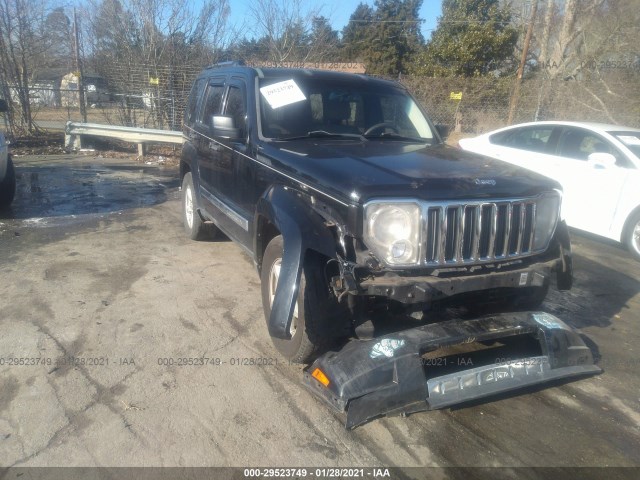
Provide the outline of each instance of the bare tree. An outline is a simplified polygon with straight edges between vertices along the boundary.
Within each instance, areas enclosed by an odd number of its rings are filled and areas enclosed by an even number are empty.
[[[46,54],[51,44],[47,37],[45,25],[47,14],[51,9],[48,0],[0,0],[0,81],[4,95],[14,103],[18,104],[18,109],[11,109],[9,116],[9,127],[12,134],[33,133],[37,128],[33,120],[30,93],[30,88],[41,66],[45,64]]]
[[[308,3],[301,0],[252,0],[248,9],[254,25],[252,32],[264,49],[261,60],[281,64],[287,62],[315,62],[323,60],[338,43],[337,35],[328,27],[328,23],[321,13],[321,8],[315,7],[307,7]]]
[[[574,82],[570,89],[572,101],[612,123],[618,123],[619,116],[615,112],[623,105],[633,100],[633,95],[628,95],[629,89],[638,84],[637,63],[640,59],[637,48],[637,26],[640,19],[640,2],[636,0],[569,0],[562,2],[547,0],[541,34],[538,41],[539,49],[537,64],[542,67],[539,72],[540,82],[538,101],[535,118],[544,117],[544,112],[555,99],[559,82]]]
[[[152,110],[154,127],[162,127],[167,123],[174,125],[178,121],[176,113],[181,107],[183,99],[178,97],[194,79],[190,71],[202,69],[203,64],[214,62],[229,43],[227,24],[229,9],[228,0],[205,0],[196,6],[191,2],[176,0],[161,2],[154,0],[96,0],[91,9],[85,16],[89,28],[85,37],[89,39],[86,54],[90,57],[95,70],[106,78],[121,96],[121,123],[136,125],[138,121],[133,109],[141,103]]]

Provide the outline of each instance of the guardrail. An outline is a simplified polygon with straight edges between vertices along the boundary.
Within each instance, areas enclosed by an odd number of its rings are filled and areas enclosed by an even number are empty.
[[[65,147],[68,149],[82,149],[82,136],[92,136],[114,138],[124,141],[138,144],[138,154],[143,157],[145,153],[145,145],[149,143],[162,143],[183,144],[182,132],[163,130],[109,125],[88,123],[79,123],[70,121],[66,123],[65,132]]]

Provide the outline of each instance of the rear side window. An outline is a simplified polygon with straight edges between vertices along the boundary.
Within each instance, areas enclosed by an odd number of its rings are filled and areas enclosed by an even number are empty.
[[[189,100],[187,106],[184,116],[185,123],[191,123],[195,118],[198,101],[201,95],[203,87],[205,83],[204,79],[197,79],[194,83],[189,96]]]
[[[489,137],[489,141],[493,144],[530,151],[544,153],[552,133],[554,127],[544,127],[524,128],[512,130],[495,134]]]

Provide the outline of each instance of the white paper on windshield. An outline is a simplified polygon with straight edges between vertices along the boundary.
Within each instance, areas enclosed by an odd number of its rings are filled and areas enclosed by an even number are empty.
[[[640,145],[640,138],[635,136],[620,135],[618,137],[621,141],[627,145]]]
[[[306,100],[306,98],[304,94],[297,85],[294,80],[287,80],[260,88],[260,92],[272,108],[275,109],[294,103]]]

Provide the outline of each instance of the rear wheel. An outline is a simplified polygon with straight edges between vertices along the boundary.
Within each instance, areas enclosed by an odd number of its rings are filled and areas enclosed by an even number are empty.
[[[185,230],[191,239],[196,240],[200,240],[213,237],[217,232],[217,227],[212,224],[204,223],[197,211],[197,206],[191,171],[183,176],[182,187],[182,206],[183,222]]]
[[[640,212],[636,212],[630,219],[627,224],[624,235],[623,242],[626,246],[632,255],[638,260],[640,260]]]
[[[297,363],[309,363],[331,346],[335,339],[333,326],[340,320],[340,308],[336,298],[330,291],[324,277],[324,266],[319,255],[311,254],[305,259],[298,292],[298,296],[290,328],[291,339],[272,338],[275,347],[282,355],[292,362]],[[264,253],[261,274],[261,285],[263,306],[267,323],[269,320],[282,265],[283,249],[283,236],[277,236],[270,241]]]
[[[16,187],[16,183],[15,172],[11,156],[8,156],[7,161],[7,166],[5,175],[4,179],[0,183],[0,208],[4,207],[8,207],[14,199]]]

